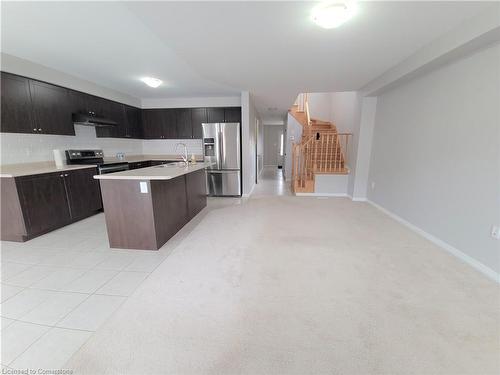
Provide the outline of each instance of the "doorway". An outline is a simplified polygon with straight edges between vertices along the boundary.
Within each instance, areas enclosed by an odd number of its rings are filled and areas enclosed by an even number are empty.
[[[268,167],[272,167],[281,168],[283,164],[284,154],[284,142],[283,127],[274,125],[268,125],[264,127],[264,166]]]

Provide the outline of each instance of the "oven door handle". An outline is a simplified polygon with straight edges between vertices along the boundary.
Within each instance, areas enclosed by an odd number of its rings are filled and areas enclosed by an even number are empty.
[[[110,173],[115,172],[124,171],[129,169],[128,165],[122,165],[118,166],[102,167],[99,167],[99,173],[102,174]]]

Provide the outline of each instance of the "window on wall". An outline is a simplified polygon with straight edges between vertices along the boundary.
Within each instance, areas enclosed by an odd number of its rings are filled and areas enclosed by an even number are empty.
[[[283,132],[280,136],[280,149],[279,153],[281,157],[282,156],[284,155],[284,136]]]

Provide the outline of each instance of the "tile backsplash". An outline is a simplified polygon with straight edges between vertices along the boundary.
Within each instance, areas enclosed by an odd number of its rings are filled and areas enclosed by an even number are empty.
[[[0,140],[1,150],[0,155],[1,157],[0,164],[11,164],[44,161],[53,161],[53,149],[103,149],[106,157],[110,157],[115,156],[117,152],[122,152],[127,155],[150,154],[176,154],[176,144],[180,142],[187,144],[189,154],[202,155],[202,140],[143,140],[131,139],[97,138],[94,127],[75,125],[76,136],[47,135],[31,134],[1,133]]]

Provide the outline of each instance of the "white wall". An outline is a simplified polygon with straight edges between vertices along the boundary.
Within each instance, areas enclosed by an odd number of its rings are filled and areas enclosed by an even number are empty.
[[[279,157],[280,141],[280,137],[283,131],[283,127],[281,126],[269,125],[271,126],[264,126],[264,166],[278,166],[281,160]]]
[[[351,133],[348,146],[347,155],[347,164],[350,170],[348,178],[347,194],[352,196],[353,194],[356,172],[356,166],[358,154],[358,148],[362,100],[361,96],[356,92],[333,92],[331,95],[331,110],[330,119],[336,126],[339,133]]]
[[[243,91],[241,95],[242,125],[242,161],[243,183],[243,195],[246,196],[250,195],[255,185],[256,175],[256,141],[256,129],[261,121],[253,103],[250,93],[247,91]]]
[[[241,96],[236,96],[234,97],[197,97],[175,98],[150,98],[142,99],[142,108],[184,108],[207,107],[230,107],[235,106],[237,107],[241,105]]]
[[[127,154],[142,154],[142,140],[102,138],[96,138],[94,127],[75,125],[76,136],[45,135],[31,134],[1,133],[0,139],[1,151],[1,164],[12,164],[53,160],[52,149],[82,149],[86,148],[93,149],[103,149],[106,156],[115,156],[117,152],[123,152]]]
[[[375,183],[375,189],[369,189],[369,199],[498,273],[500,269],[500,242],[490,237],[491,226],[500,222],[500,46],[497,44],[405,84],[378,97],[369,181]]]
[[[310,116],[315,119],[320,120],[326,121],[330,121],[331,115],[331,108],[332,102],[331,93],[308,93],[307,98],[308,96],[308,103]]]
[[[285,135],[286,135],[285,142],[285,161],[284,176],[287,181],[291,181],[292,173],[292,144],[301,142],[302,132],[302,125],[289,113],[288,113],[286,126],[286,130]]]
[[[259,121],[258,133],[257,146],[257,154],[258,166],[258,170],[259,176],[262,171],[264,164],[264,126],[263,121]]]
[[[377,99],[376,97],[365,97],[362,102],[362,106],[359,131],[358,149],[354,174],[354,185],[352,194],[353,200],[365,200],[367,197],[368,179],[374,129]]]

